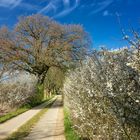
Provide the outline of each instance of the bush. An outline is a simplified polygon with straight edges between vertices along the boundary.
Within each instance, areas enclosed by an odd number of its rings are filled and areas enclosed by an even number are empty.
[[[4,110],[5,113],[6,109],[8,112],[10,109],[17,108],[30,101],[30,98],[34,97],[36,92],[37,77],[23,73],[18,73],[17,76],[6,80],[0,83],[0,104],[1,114]]]
[[[67,77],[64,85],[65,103],[71,110],[71,116],[73,121],[74,127],[76,131],[81,137],[92,140],[109,140],[113,139],[117,140],[124,139],[128,140],[135,139],[140,139],[140,119],[139,121],[140,115],[140,102],[139,104],[140,98],[140,76],[137,70],[131,67],[129,60],[129,54],[127,49],[123,49],[125,50],[111,52],[106,50],[99,51],[94,53],[90,58],[83,62],[82,66],[78,68],[74,71],[69,73]]]
[[[41,103],[44,99],[44,85],[43,84],[41,85],[36,85],[36,90],[34,94],[34,96],[29,98],[29,104],[32,106],[34,106]]]

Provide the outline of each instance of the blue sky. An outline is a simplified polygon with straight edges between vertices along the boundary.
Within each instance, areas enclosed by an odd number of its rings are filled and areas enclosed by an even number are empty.
[[[38,13],[50,16],[62,23],[73,23],[82,24],[87,32],[90,34],[93,40],[93,47],[98,48],[105,45],[107,47],[111,49],[112,48],[120,48],[120,47],[128,45],[126,42],[121,39],[122,37],[117,19],[115,15],[116,12],[119,13],[122,25],[126,30],[130,28],[130,25],[137,29],[139,28],[140,18],[140,0],[0,0],[0,25],[6,25],[10,27],[11,29],[15,25],[19,16],[24,15],[29,15],[33,14]]]

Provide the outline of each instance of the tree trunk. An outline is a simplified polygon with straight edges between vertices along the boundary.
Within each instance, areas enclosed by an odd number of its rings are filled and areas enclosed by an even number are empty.
[[[40,85],[44,84],[45,76],[46,78],[47,71],[43,72],[42,74],[38,75],[38,84]]]
[[[45,99],[46,94],[45,96],[46,93],[44,91],[44,83],[46,75],[48,71],[49,70],[45,71],[41,74],[39,76],[38,74],[38,79],[37,86],[39,87],[43,87],[38,89],[40,93],[44,94],[43,95],[43,99]]]

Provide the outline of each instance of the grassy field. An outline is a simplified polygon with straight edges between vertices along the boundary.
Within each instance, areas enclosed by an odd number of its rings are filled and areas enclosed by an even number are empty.
[[[80,140],[80,139],[76,134],[72,128],[72,123],[69,117],[70,117],[69,114],[68,110],[66,109],[64,109],[64,120],[65,132],[66,140]]]

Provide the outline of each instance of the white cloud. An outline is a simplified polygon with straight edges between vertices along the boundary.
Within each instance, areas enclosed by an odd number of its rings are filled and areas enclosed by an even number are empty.
[[[74,0],[74,4],[73,2],[72,4],[70,0],[54,0],[48,3],[47,2],[46,0],[47,5],[37,12],[40,13],[46,13],[53,12],[53,17],[59,17],[64,16],[68,14],[74,10],[79,4],[80,0]]]
[[[108,16],[109,14],[109,13],[106,9],[103,13],[103,16]]]
[[[113,0],[105,0],[105,1],[97,3],[96,6],[96,7],[91,13],[91,14],[95,14],[100,12],[107,8],[109,5],[113,3]]]
[[[75,0],[75,2],[73,6],[65,9],[61,12],[54,16],[56,18],[57,17],[61,17],[66,15],[73,11],[79,4],[80,0]]]
[[[55,18],[62,17],[69,14],[70,13],[77,8],[80,4],[80,0],[52,0],[48,1],[50,0],[45,0],[46,6],[45,6],[37,12],[40,13],[42,13],[49,14]],[[104,0],[96,1],[98,0],[94,0],[90,3],[86,3],[80,6],[81,9],[85,9],[90,8],[88,9],[92,12],[90,12],[90,15],[100,13],[98,12],[103,12],[103,16],[108,16],[112,14],[110,13],[108,13],[110,12],[106,10],[108,6],[109,6],[114,2],[116,1],[114,0]],[[115,0],[117,1],[119,0]]]
[[[29,4],[31,3],[26,3],[22,2],[22,4],[21,2],[19,6],[18,4],[19,8],[20,8],[32,11],[36,10],[37,12],[41,7],[39,5]]]
[[[0,7],[11,8],[11,9],[17,6],[21,3],[22,0],[0,0]]]
[[[63,0],[64,5],[65,7],[69,7],[70,3],[70,0]]]
[[[114,15],[107,10],[106,9],[103,13],[103,16],[112,16]]]
[[[52,3],[50,1],[50,3],[40,10],[38,13],[43,13],[43,12],[47,13],[51,11],[56,11],[57,7]]]

